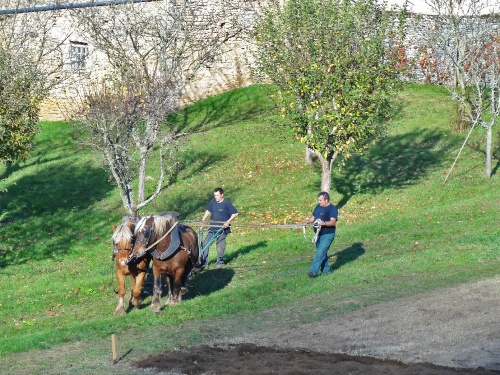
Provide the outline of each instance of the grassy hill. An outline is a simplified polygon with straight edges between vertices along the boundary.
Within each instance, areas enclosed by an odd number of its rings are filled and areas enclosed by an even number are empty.
[[[179,307],[166,307],[158,316],[149,311],[149,296],[143,308],[133,310],[123,317],[112,316],[117,303],[111,245],[112,226],[125,214],[118,193],[89,151],[78,148],[71,126],[64,123],[42,123],[31,158],[0,170],[0,323],[0,372],[15,362],[18,370],[29,366],[20,359],[37,357],[21,353],[34,349],[79,347],[64,358],[73,373],[110,373],[104,364],[109,360],[109,336],[116,332],[124,346],[134,346],[134,358],[169,348],[201,343],[207,340],[280,326],[284,328],[334,314],[340,314],[373,304],[460,283],[487,278],[497,274],[500,264],[500,182],[498,173],[500,154],[500,129],[495,130],[495,162],[493,179],[484,178],[484,132],[477,129],[446,184],[444,179],[465,136],[450,132],[451,103],[443,88],[409,85],[401,95],[401,108],[386,137],[364,155],[353,157],[332,175],[332,201],[340,207],[338,234],[331,251],[334,274],[312,280],[306,276],[314,251],[310,231],[305,240],[300,229],[259,229],[252,226],[236,226],[228,239],[227,267],[219,270],[211,268],[190,282],[190,290]],[[183,147],[183,171],[166,191],[141,213],[145,215],[175,209],[184,220],[200,220],[215,187],[222,186],[240,213],[239,224],[301,224],[313,209],[320,184],[320,169],[304,163],[304,146],[295,141],[289,131],[275,124],[273,107],[265,100],[266,86],[252,86],[207,99],[188,108],[177,120],[180,128],[196,132]],[[31,367],[32,373],[51,365],[45,360]]]

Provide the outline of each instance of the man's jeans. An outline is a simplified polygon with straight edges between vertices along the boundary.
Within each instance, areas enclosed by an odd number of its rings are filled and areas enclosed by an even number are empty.
[[[318,237],[316,244],[316,254],[313,260],[312,265],[310,271],[312,274],[317,275],[320,269],[323,274],[327,274],[331,272],[330,266],[328,264],[328,252],[331,245],[334,240],[335,236],[335,231],[334,233],[320,234]]]
[[[200,265],[206,265],[208,256],[210,246],[206,248],[206,246],[212,239],[215,233],[209,230],[208,233],[202,244],[203,249],[200,254],[199,261]],[[222,258],[225,252],[226,244],[226,240],[227,234],[224,230],[217,238],[215,242],[216,242],[216,247],[218,258]]]

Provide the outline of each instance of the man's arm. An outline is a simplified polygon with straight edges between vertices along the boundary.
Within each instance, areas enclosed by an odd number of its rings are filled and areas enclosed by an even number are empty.
[[[337,219],[332,217],[331,217],[329,221],[320,221],[320,223],[319,224],[323,226],[330,226],[332,227],[336,225]]]
[[[309,224],[314,222],[315,218],[312,214],[307,220],[306,218],[305,224]]]
[[[230,224],[232,220],[234,220],[238,215],[238,213],[234,213],[236,214],[232,214],[228,220],[224,223],[223,227],[225,228],[229,227]]]
[[[208,216],[210,216],[211,212],[210,214],[210,211],[206,210],[203,217],[201,227],[205,226],[204,225],[204,223]]]

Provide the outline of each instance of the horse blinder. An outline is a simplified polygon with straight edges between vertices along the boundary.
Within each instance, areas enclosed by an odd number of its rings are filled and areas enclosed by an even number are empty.
[[[146,253],[147,245],[149,241],[151,234],[151,228],[146,226],[142,234],[144,238],[145,239],[140,239],[137,237],[135,238],[134,243],[131,249],[130,248],[131,251],[127,260],[126,263],[127,264],[138,262]],[[140,252],[138,251],[134,251],[137,245],[140,245],[142,248]]]

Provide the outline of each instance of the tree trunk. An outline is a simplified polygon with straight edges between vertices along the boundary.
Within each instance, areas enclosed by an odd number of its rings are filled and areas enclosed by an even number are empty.
[[[492,168],[492,158],[491,154],[492,146],[492,128],[493,124],[490,124],[490,125],[486,127],[487,132],[486,137],[486,177],[491,178]]]
[[[313,151],[307,146],[306,145],[305,156],[305,160],[306,164],[311,165],[313,164]]]
[[[313,150],[307,146],[306,147],[305,156],[305,160],[306,164],[311,165],[313,164]],[[311,135],[312,131],[310,124],[308,127],[307,133]]]
[[[145,187],[146,173],[147,153],[142,151],[141,150],[140,162],[139,160],[138,182],[137,203],[140,204],[145,201]]]
[[[324,191],[330,193],[331,187],[331,180],[332,170],[333,164],[340,152],[336,152],[331,156],[327,158],[320,154],[321,153],[315,152],[321,164],[322,171],[321,178],[321,191]]]
[[[321,165],[322,169],[321,180],[321,191],[326,191],[324,192],[330,193],[331,185],[331,167],[330,161],[324,158],[321,158]]]
[[[330,193],[331,185],[331,160],[330,158],[326,158],[322,155],[318,153],[316,153],[320,162],[322,170],[321,175],[321,191],[324,191]]]

